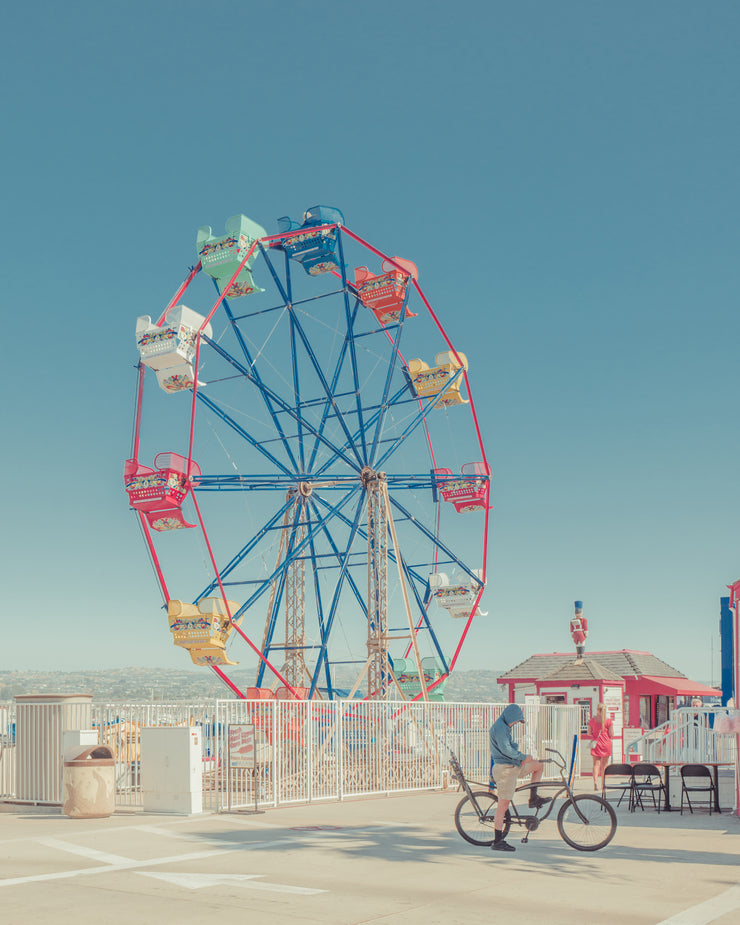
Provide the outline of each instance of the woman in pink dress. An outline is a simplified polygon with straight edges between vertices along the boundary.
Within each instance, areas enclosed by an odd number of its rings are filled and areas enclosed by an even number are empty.
[[[593,771],[594,791],[602,788],[604,771],[611,758],[612,752],[612,720],[608,718],[605,703],[598,703],[596,715],[589,720],[589,733],[592,738],[591,754],[593,759]]]

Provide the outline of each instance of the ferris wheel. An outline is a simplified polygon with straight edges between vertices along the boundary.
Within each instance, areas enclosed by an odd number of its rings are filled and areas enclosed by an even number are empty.
[[[468,360],[452,344],[420,286],[417,267],[408,259],[387,256],[346,227],[340,210],[317,205],[298,222],[282,218],[274,235],[244,215],[232,216],[219,236],[206,225],[197,234],[198,261],[158,319],[143,315],[137,320],[138,380],[131,456],[125,463],[124,482],[131,508],[136,512],[167,611],[162,627],[197,665],[210,667],[239,697],[439,699],[479,606],[484,587],[491,478],[468,380]],[[255,671],[252,685],[237,684],[228,669],[239,663]]]

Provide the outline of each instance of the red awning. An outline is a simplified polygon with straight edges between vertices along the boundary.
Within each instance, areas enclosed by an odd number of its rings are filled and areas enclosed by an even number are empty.
[[[698,682],[695,682],[685,678],[675,678],[641,675],[639,679],[640,692],[648,694],[659,694],[673,696],[698,696],[715,697],[721,695],[721,691]]]

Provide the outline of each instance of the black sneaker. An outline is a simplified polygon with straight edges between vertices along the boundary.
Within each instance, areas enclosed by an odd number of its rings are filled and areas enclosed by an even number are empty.
[[[494,841],[494,842],[491,846],[491,850],[496,851],[509,852],[513,852],[516,850],[515,847],[509,844],[502,838],[498,841]]]
[[[537,796],[530,797],[528,804],[530,808],[539,809],[544,806],[549,802],[550,802],[550,798],[542,797],[537,795]]]

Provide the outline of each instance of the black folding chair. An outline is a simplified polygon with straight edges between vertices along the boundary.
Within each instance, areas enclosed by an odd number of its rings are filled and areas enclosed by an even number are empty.
[[[711,817],[714,801],[719,801],[713,777],[709,769],[705,765],[691,764],[681,766],[680,771],[682,784],[681,797],[681,814],[683,813],[684,795],[692,815],[693,808],[689,793],[706,794],[708,798],[709,813]],[[695,805],[704,802],[695,798]]]
[[[610,764],[605,768],[602,783],[602,798],[607,799],[607,790],[617,790],[621,792],[617,805],[619,807],[626,793],[628,796],[628,807],[632,807],[633,766],[629,764]],[[609,781],[608,778],[619,778],[613,782]]]
[[[633,812],[638,806],[644,811],[643,795],[649,794],[653,802],[653,806],[659,813],[661,809],[661,801],[665,799],[665,788],[660,771],[656,765],[649,763],[637,763],[633,767],[631,799]],[[656,793],[659,798],[656,800]]]

